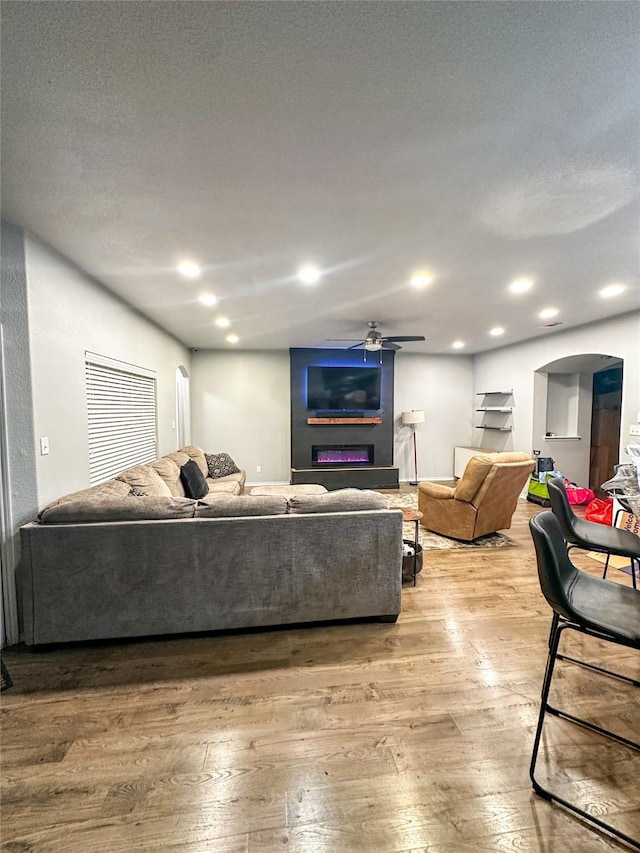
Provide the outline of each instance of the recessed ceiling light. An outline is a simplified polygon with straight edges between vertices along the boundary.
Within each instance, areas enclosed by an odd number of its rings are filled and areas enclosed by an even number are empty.
[[[463,341],[461,340],[457,340],[452,344],[452,348],[456,349],[460,349],[464,347],[465,345]]]
[[[410,279],[410,284],[417,288],[421,288],[426,286],[430,284],[433,280],[433,276],[429,273],[425,271],[420,271],[413,274]]]
[[[199,297],[199,301],[206,306],[211,307],[217,304],[218,300],[216,296],[212,294],[203,294]]]
[[[626,290],[626,285],[619,283],[612,283],[599,291],[599,295],[604,298],[609,298],[614,297],[619,295]]]
[[[183,276],[190,279],[196,279],[200,277],[201,273],[201,268],[196,262],[185,260],[178,263],[177,268],[178,272]]]
[[[503,327],[497,326],[492,328],[488,333],[492,336],[500,336],[504,334],[505,330]]]
[[[316,265],[310,264],[306,264],[298,269],[297,275],[299,279],[303,284],[310,285],[316,284],[321,279],[321,270]]]
[[[234,344],[238,342],[239,340],[238,334],[233,333],[228,334],[226,337],[227,342]]]
[[[555,308],[550,307],[543,310],[539,312],[539,317],[542,319],[551,319],[555,317],[559,314],[559,310]]]
[[[530,290],[534,283],[532,279],[526,278],[521,278],[513,281],[509,286],[509,290],[513,293],[519,294]]]
[[[225,328],[230,326],[231,322],[228,317],[224,316],[220,316],[215,318],[214,322],[218,327]]]

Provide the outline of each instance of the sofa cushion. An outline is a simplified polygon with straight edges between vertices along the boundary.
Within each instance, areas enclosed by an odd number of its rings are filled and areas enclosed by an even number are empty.
[[[139,465],[129,468],[118,475],[116,479],[138,488],[146,492],[149,496],[164,497],[171,497],[171,491],[155,469],[149,465]]]
[[[325,494],[328,490],[324,486],[317,484],[307,484],[291,485],[284,484],[280,485],[272,485],[252,487],[250,494],[255,496],[264,495],[279,495],[288,498],[301,495],[310,495]]]
[[[176,496],[185,496],[185,492],[180,479],[180,468],[174,460],[164,456],[152,463],[151,466],[158,474],[170,490],[171,495]],[[188,458],[184,462],[189,461]]]
[[[168,481],[167,483],[175,496],[185,496],[184,486],[179,476],[179,469],[191,459],[187,454],[180,451],[176,451],[162,456],[162,459],[167,459],[175,462],[178,469],[178,472],[173,487]]]
[[[201,448],[190,445],[182,448],[178,452],[185,454],[191,459],[195,461],[205,477],[205,479],[208,475],[208,469],[205,457],[204,452]]]
[[[196,502],[185,498],[163,497],[136,497],[128,495],[121,497],[79,497],[80,492],[59,501],[52,502],[39,514],[40,524],[52,524],[130,521],[193,518]]]
[[[226,453],[208,454],[204,453],[208,468],[208,477],[212,479],[216,479],[233,474],[237,474],[241,471],[237,466],[232,458]]]
[[[165,459],[169,459],[176,463],[179,469],[180,468],[189,461],[191,457],[183,451],[174,451],[174,452],[166,454],[161,458]]]
[[[287,500],[283,497],[274,495],[266,496],[238,495],[217,494],[209,495],[206,503],[200,503],[196,508],[196,517],[203,518],[249,516],[280,515],[287,513]]]
[[[207,494],[209,490],[208,485],[202,472],[193,458],[180,468],[180,478],[184,487],[186,496],[190,498],[198,499]]]
[[[132,486],[116,479],[112,479],[79,491],[62,496],[56,502],[74,499],[84,498],[88,500],[100,498],[107,498],[124,497],[129,495]]]
[[[104,500],[125,498],[129,496],[131,487],[124,482],[113,479],[76,492],[65,495],[51,502],[40,511],[38,515],[38,520],[42,521],[49,511],[71,501],[77,504],[84,502],[94,502]]]
[[[389,509],[389,502],[386,496],[371,490],[363,490],[352,488],[348,488],[315,495],[297,495],[288,499],[289,512],[298,514],[307,513],[342,512],[384,509]]]

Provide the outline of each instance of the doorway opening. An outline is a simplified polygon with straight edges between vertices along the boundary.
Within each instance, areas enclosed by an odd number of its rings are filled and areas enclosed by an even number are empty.
[[[181,365],[175,370],[176,396],[176,429],[177,449],[187,446],[191,443],[190,402],[190,396],[189,375],[187,369]]]
[[[619,462],[621,417],[623,361],[619,357],[600,353],[584,353],[558,359],[541,366],[534,372],[534,401],[532,447],[542,455],[554,459],[554,468],[579,486],[588,486],[597,492],[602,484],[613,475],[615,465]]]
[[[603,369],[593,373],[591,435],[589,485],[594,491],[598,492],[602,483],[611,477],[614,467],[619,462],[621,418],[623,368],[621,363],[614,366]]]

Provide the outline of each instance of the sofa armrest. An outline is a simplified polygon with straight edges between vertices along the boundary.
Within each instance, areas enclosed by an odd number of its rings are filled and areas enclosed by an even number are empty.
[[[243,494],[246,480],[246,471],[242,470],[235,473],[216,478],[206,477],[206,481],[211,492],[230,492],[236,494]]]

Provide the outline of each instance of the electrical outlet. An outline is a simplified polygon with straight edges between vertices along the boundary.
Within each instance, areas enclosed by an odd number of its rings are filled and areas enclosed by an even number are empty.
[[[636,424],[638,425],[631,425],[629,430],[629,434],[633,436],[640,436],[640,424]]]
[[[48,437],[40,437],[40,449],[41,455],[48,455],[50,451],[49,450],[49,441]]]
[[[261,469],[261,465],[257,465],[256,467],[256,471],[257,473],[261,473],[262,467]]]

